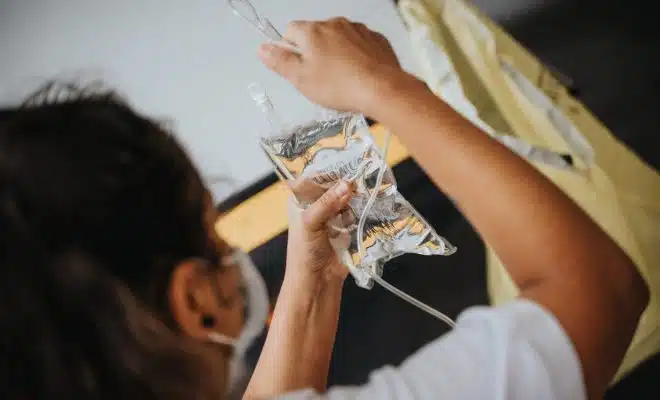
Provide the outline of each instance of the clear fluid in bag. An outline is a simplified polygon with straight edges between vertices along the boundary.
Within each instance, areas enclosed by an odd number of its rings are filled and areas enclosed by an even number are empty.
[[[392,170],[388,167],[378,188],[374,188],[383,159],[370,133],[368,125],[362,115],[345,113],[328,113],[326,117],[261,139],[262,147],[273,163],[279,176],[288,181],[301,207],[309,206],[331,187],[341,179],[355,183],[355,194],[347,208],[330,223],[330,234],[333,245],[342,260],[349,268],[359,286],[369,288],[374,284],[366,268],[380,276],[384,262],[405,253],[413,253],[425,255],[451,255],[456,249],[436,232],[398,191]],[[357,231],[358,223],[373,190],[378,190],[375,202],[367,212],[362,238],[364,249],[364,259],[360,256]]]

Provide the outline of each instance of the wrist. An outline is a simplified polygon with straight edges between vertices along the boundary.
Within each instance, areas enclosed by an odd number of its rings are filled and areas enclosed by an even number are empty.
[[[274,314],[276,317],[285,313],[290,316],[294,316],[297,323],[305,325],[311,322],[313,323],[326,320],[326,318],[335,319],[338,312],[343,290],[343,282],[302,279],[297,276],[289,275],[285,273],[285,275],[278,298]]]
[[[381,121],[387,112],[389,102],[402,99],[401,97],[415,96],[423,92],[428,92],[429,90],[425,83],[414,76],[399,68],[395,69],[389,68],[380,73],[372,75],[371,79],[367,86],[365,100],[361,112],[367,116],[377,121]]]
[[[331,274],[325,274],[316,272],[304,273],[292,272],[289,268],[285,273],[282,287],[288,290],[296,293],[302,296],[314,298],[329,292],[337,292],[341,293],[345,279],[346,278]]]

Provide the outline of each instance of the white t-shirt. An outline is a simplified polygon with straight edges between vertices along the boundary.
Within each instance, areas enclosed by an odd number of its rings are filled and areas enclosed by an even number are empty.
[[[537,304],[526,300],[518,300],[501,307],[474,307],[461,314],[453,331],[435,340],[412,355],[398,368],[387,366],[371,374],[369,382],[363,386],[349,387],[333,387],[326,394],[320,395],[309,390],[292,393],[280,398],[288,400],[326,399],[331,400],[362,399],[395,400],[430,399],[472,399],[577,400],[586,399],[580,363],[572,343],[554,316]]]

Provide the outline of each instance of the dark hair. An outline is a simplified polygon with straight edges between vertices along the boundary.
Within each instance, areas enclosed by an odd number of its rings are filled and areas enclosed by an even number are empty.
[[[204,220],[207,194],[199,175],[175,138],[156,122],[138,115],[113,92],[70,85],[49,84],[19,107],[0,111],[0,294],[2,334],[0,352],[4,358],[0,392],[1,398],[196,398],[221,392],[222,386],[203,382],[210,373],[201,346],[176,334],[168,317],[167,290],[172,269],[183,259],[216,257]]]

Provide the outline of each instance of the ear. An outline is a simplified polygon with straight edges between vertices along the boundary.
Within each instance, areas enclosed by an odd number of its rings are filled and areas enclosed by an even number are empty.
[[[168,292],[170,310],[174,319],[182,333],[188,336],[198,338],[204,338],[215,329],[205,326],[203,321],[209,317],[214,318],[216,313],[216,301],[214,293],[204,268],[203,261],[198,259],[189,259],[177,265],[172,274]]]

